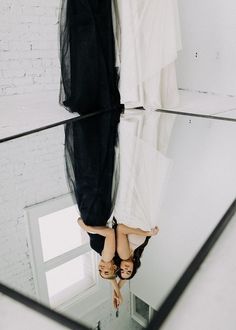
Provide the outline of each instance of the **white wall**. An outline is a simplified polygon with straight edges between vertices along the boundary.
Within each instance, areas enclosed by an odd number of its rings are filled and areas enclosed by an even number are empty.
[[[57,90],[59,86],[59,69],[57,45],[57,31],[58,27],[57,23],[58,17],[59,0],[1,0],[0,5],[0,15],[1,19],[0,24],[0,95],[9,95],[30,93],[34,93],[45,90]]]
[[[200,91],[211,92],[223,95],[236,95],[236,4],[235,0],[178,0],[179,6],[183,46],[183,51],[179,53],[179,58],[177,64],[178,83],[180,88],[196,91]]]

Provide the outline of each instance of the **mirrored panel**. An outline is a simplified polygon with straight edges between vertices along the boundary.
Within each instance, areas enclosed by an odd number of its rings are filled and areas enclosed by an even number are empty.
[[[116,297],[111,279],[102,278],[100,270],[102,256],[91,247],[91,236],[96,234],[89,229],[90,236],[77,220],[81,215],[67,181],[64,152],[65,132],[63,125],[0,144],[1,160],[1,262],[0,266],[1,282],[9,286],[94,329],[127,329],[141,329],[146,327],[154,312],[161,304],[235,198],[236,166],[235,137],[236,138],[235,122],[191,116],[137,110],[126,110],[120,119],[113,177],[113,211],[106,224],[107,228],[116,227],[116,258],[115,281],[121,286],[120,291],[122,297]],[[106,269],[102,269],[102,273],[106,277]]]
[[[144,329],[235,198],[236,166],[235,140],[236,110],[235,38],[235,2],[231,0],[225,3],[210,0],[136,1],[121,0],[103,1],[99,11],[97,1],[55,1],[48,2],[39,0],[35,2],[3,0],[0,9],[2,15],[0,41],[0,85],[1,107],[0,140],[0,281],[91,329],[113,330]],[[78,114],[105,109],[120,109],[119,94],[127,110],[122,114],[116,135],[117,118],[102,114],[77,121]],[[58,104],[58,88],[61,87],[60,102],[75,112],[71,114]],[[60,69],[58,51],[63,65]],[[61,33],[58,39],[58,25]]]

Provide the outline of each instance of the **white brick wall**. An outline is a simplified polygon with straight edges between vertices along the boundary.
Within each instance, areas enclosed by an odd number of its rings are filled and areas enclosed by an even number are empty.
[[[58,57],[58,15],[60,0],[1,0],[0,7],[0,95],[9,95],[31,93],[36,93],[43,90],[58,90],[60,75]],[[226,3],[219,0],[188,0],[178,0],[179,4],[183,39],[183,52],[179,55],[178,68],[178,76],[179,86],[185,89],[206,91],[226,95],[236,95],[236,64],[235,60],[236,48],[234,40],[236,25],[236,5],[234,0],[230,0]]]
[[[0,251],[0,280],[30,295],[34,295],[35,292],[29,255],[26,236],[26,230],[24,220],[24,207],[67,193],[68,189],[64,172],[64,128],[62,126],[44,131],[28,136],[0,144]]]
[[[1,0],[0,7],[0,15],[1,19],[0,24],[0,96],[7,95],[34,93],[45,90],[58,90],[59,84],[60,74],[58,56],[58,15],[60,0]]]

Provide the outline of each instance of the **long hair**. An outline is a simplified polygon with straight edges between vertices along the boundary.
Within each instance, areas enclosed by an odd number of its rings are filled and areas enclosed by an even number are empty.
[[[134,253],[132,257],[133,265],[133,270],[131,276],[128,278],[123,278],[121,274],[120,264],[122,260],[121,258],[118,266],[119,267],[117,273],[118,277],[121,279],[129,280],[133,278],[136,274],[138,269],[141,265],[141,263],[140,259],[144,250],[147,245],[149,241],[150,237],[146,237],[146,238],[143,244],[138,247],[134,250]]]
[[[137,272],[138,268],[141,266],[141,262],[140,259],[142,255],[144,250],[148,243],[150,238],[152,237],[148,236],[147,236],[143,244],[142,244],[134,250],[133,257],[132,255],[133,266],[133,270],[131,275],[128,279],[127,277],[126,280],[129,280],[133,278]],[[125,279],[123,278],[122,278],[120,266],[122,259],[117,255],[115,259],[115,262],[118,267],[118,271],[116,273],[120,279]],[[117,220],[113,217],[112,227],[115,229],[115,234],[116,232],[117,224]]]

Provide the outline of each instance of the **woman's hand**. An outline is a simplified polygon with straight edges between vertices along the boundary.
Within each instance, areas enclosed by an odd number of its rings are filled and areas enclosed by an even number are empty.
[[[159,230],[159,229],[156,225],[155,227],[151,229],[152,230],[148,232],[148,236],[154,236],[158,234]]]
[[[117,279],[113,279],[109,281],[111,282],[113,288],[112,293],[112,300],[114,308],[118,309],[119,307],[123,302],[123,298],[121,294],[119,286],[116,280]]]
[[[113,289],[112,299],[114,308],[117,309],[118,309],[123,302],[123,298],[120,292],[117,296],[117,292],[114,290]]]

